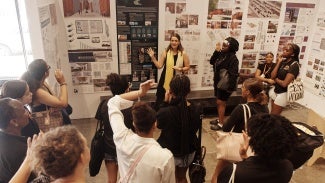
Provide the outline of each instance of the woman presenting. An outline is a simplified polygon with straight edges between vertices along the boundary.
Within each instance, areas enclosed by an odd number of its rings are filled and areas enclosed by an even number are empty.
[[[190,67],[189,59],[187,54],[186,54],[182,45],[180,35],[176,33],[172,33],[170,37],[170,43],[168,47],[164,51],[161,55],[159,61],[155,58],[155,53],[152,48],[149,48],[147,52],[151,58],[152,61],[158,69],[164,68],[161,74],[157,89],[156,97],[155,109],[158,110],[160,105],[164,100],[166,90],[169,90],[169,86],[170,82],[174,75],[182,73],[188,71]]]

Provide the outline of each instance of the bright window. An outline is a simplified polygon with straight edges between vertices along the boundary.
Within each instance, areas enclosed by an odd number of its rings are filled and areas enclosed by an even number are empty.
[[[0,79],[3,80],[15,78],[19,78],[26,69],[27,64],[33,60],[32,55],[30,39],[27,20],[26,16],[25,1],[17,0],[5,0],[1,1],[0,12],[0,21],[2,25],[0,32]]]

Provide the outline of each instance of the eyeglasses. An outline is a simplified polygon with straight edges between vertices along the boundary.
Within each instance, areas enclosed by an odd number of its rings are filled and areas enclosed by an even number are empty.
[[[49,64],[47,67],[47,70],[50,70],[51,68],[51,66]]]
[[[132,83],[130,82],[128,82],[129,89],[130,88],[132,87]]]
[[[223,43],[223,47],[225,47],[229,46],[230,43],[226,40],[224,40]]]

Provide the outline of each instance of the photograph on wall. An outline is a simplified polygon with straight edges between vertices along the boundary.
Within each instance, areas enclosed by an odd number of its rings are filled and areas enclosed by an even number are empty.
[[[287,2],[286,5],[284,20],[284,23],[282,28],[282,32],[280,38],[278,49],[279,54],[282,52],[283,48],[287,43],[292,42],[298,45],[301,49],[304,48],[303,51],[301,51],[299,56],[300,62],[304,62],[305,58],[305,54],[304,50],[307,45],[308,41],[308,37],[310,33],[312,22],[307,20],[314,19],[315,15],[315,4],[311,3],[295,3]]]
[[[248,18],[266,18],[271,19],[269,18],[275,19],[279,19],[282,3],[281,1],[277,1],[261,0],[249,0],[248,13]]]
[[[153,48],[157,53],[158,47],[158,15],[159,3],[158,1],[142,0],[136,1],[116,1],[117,17],[117,32],[119,64],[119,72],[130,77],[132,84],[132,89],[138,89],[140,83],[148,79],[154,79],[157,83],[157,69],[151,61],[151,59],[147,52],[148,48]],[[176,8],[175,3],[166,6],[166,11],[175,13]]]
[[[110,28],[111,21],[110,16],[110,0],[62,0],[63,4],[64,18],[67,37],[68,51],[69,62],[72,68],[76,67],[76,63],[90,64],[90,66],[98,64],[103,64],[110,67],[110,72],[117,72],[117,64],[113,63],[112,52],[112,41],[110,31],[114,28]],[[73,86],[75,90],[74,93],[91,93],[105,90],[98,86],[102,83],[99,79],[105,79],[109,72],[105,73],[101,71],[99,72],[91,70],[85,77],[84,73],[78,78],[74,77]]]
[[[207,40],[208,40],[206,46],[208,49],[204,50],[206,62],[200,62],[198,72],[203,74],[202,75],[201,87],[209,86],[213,86],[213,74],[212,67],[209,63],[210,58],[214,51],[216,43],[222,43],[224,39],[230,36],[236,38],[234,39],[240,40],[241,34],[243,16],[245,7],[247,4],[247,2],[243,0],[235,0],[237,1],[229,0],[209,0],[208,8],[208,12],[206,20],[206,27],[207,31],[205,35]]]
[[[317,22],[314,36],[312,39],[311,47],[309,55],[306,66],[307,71],[305,75],[304,83],[304,87],[309,91],[318,96],[325,98],[325,64],[325,50],[324,48],[325,32],[323,23],[325,19],[325,12],[321,12],[316,16]]]
[[[110,17],[110,0],[62,0],[63,4],[64,17]]]

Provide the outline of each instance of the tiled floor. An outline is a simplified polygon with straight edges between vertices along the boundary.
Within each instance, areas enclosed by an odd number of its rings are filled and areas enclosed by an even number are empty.
[[[319,159],[310,168],[305,165],[294,173],[291,183],[316,183],[325,182],[325,166],[325,159]],[[206,169],[207,169],[206,182],[210,182],[215,166],[216,162],[214,145],[215,143],[215,132],[209,129],[209,121],[214,118],[210,117],[203,120],[202,141],[202,145],[206,146],[207,150],[205,161]],[[96,125],[96,119],[80,119],[78,120],[73,120],[73,124],[76,125],[85,136],[88,140],[89,145],[95,131]],[[308,111],[307,109],[300,106],[298,109],[289,108],[285,110],[282,114],[289,119],[293,121],[306,121],[307,117]],[[101,168],[100,173],[95,177],[87,177],[87,182],[92,183],[106,183],[106,171],[104,163]],[[157,130],[155,137],[159,137],[159,131]],[[88,176],[88,170],[86,170]]]

